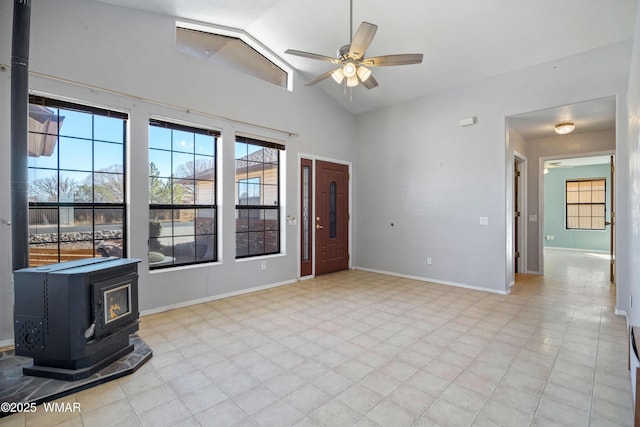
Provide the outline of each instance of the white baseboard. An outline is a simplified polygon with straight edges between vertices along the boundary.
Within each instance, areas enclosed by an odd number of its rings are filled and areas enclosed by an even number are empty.
[[[355,267],[354,269],[365,271],[393,276],[406,278],[443,285],[463,288],[473,290],[488,292],[503,295],[508,295],[510,291],[482,287],[454,282],[438,280],[424,277],[409,275],[381,270],[367,268],[361,267]]]
[[[140,311],[140,315],[145,316],[159,313],[181,308],[231,297],[250,293],[277,287],[298,282],[295,280],[285,281],[261,286],[260,286],[232,292],[221,294],[203,298],[178,303],[152,309]]]
[[[542,274],[538,271],[528,270],[526,274],[536,275],[540,275]]]
[[[1,340],[0,343],[0,348],[11,347],[13,347],[15,343],[14,338],[9,338],[11,339]]]

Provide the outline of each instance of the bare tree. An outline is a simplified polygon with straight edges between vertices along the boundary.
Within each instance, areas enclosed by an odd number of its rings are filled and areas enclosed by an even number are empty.
[[[59,181],[57,176],[47,176],[30,182],[29,187],[29,195],[30,201],[36,201],[57,202],[59,199],[59,194],[76,194],[79,188],[78,183],[73,179],[67,176],[61,176]]]

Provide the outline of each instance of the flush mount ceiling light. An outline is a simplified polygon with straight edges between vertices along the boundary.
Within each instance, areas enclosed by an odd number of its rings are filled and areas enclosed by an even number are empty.
[[[571,122],[563,122],[565,123],[560,123],[555,125],[555,132],[562,135],[567,134],[571,132],[575,129],[575,124]]]

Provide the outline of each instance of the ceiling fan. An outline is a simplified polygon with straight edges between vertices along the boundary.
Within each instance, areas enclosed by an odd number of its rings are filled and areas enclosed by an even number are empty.
[[[562,164],[562,161],[546,161],[548,162],[544,162],[544,168],[543,170],[544,174],[548,174],[550,170],[550,169],[561,168],[570,168],[574,167],[572,165],[568,165]]]
[[[339,66],[320,75],[310,81],[305,85],[309,86],[331,77],[340,85],[346,80],[346,87],[355,87],[360,83],[369,90],[379,85],[368,67],[408,65],[421,63],[423,59],[423,54],[396,54],[365,58],[365,53],[372,41],[377,30],[377,25],[362,21],[354,35],[352,30],[353,22],[353,0],[350,1],[350,44],[340,47],[335,58],[333,57],[312,53],[291,49],[286,50],[285,53],[302,57],[329,62]]]
[[[547,168],[551,169],[554,168],[571,168],[574,166],[570,165],[566,165],[561,162],[563,161],[550,161],[548,162],[544,162],[544,167]]]

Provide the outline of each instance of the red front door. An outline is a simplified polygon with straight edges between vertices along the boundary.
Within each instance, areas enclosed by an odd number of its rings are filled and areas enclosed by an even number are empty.
[[[316,161],[316,190],[315,201],[316,205],[315,230],[316,253],[315,271],[316,275],[348,269],[349,265],[348,239],[349,223],[349,169],[347,165],[333,163],[322,161]]]

